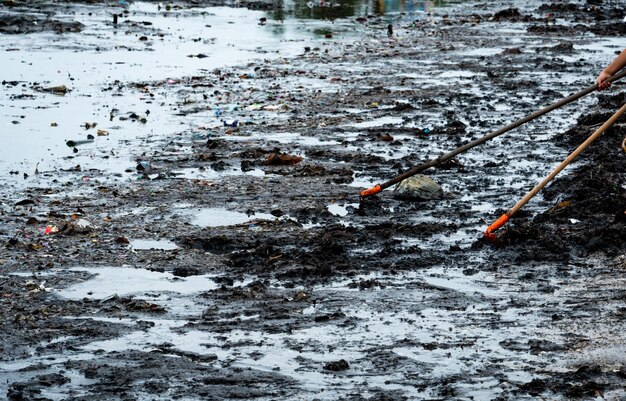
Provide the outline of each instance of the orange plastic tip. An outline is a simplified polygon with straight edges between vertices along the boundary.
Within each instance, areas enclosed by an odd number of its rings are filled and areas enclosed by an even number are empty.
[[[377,185],[369,189],[362,191],[360,195],[361,197],[362,198],[363,198],[374,195],[381,192],[382,190],[381,186],[379,185]]]
[[[506,214],[504,214],[492,224],[488,227],[485,233],[485,236],[490,238],[493,236],[493,232],[500,228],[509,221],[509,216]]]
[[[495,234],[486,231],[484,234],[484,237],[488,240],[495,243],[496,241],[497,243],[497,238]]]

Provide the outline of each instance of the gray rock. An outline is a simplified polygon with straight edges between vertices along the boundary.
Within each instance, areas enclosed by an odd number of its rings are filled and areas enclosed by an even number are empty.
[[[409,201],[425,201],[429,200],[442,199],[444,194],[442,187],[429,177],[424,175],[415,175],[400,182],[395,188],[393,192],[393,197],[398,200]]]

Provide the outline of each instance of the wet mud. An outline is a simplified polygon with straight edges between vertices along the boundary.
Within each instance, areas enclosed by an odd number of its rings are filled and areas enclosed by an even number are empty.
[[[312,24],[313,35],[300,37],[297,55],[268,54],[261,49],[245,64],[231,64],[163,78],[95,81],[98,90],[87,97],[78,85],[61,93],[56,82],[27,82],[16,74],[1,77],[8,97],[25,111],[2,108],[7,126],[27,125],[32,111],[23,102],[42,102],[53,110],[77,96],[103,112],[83,117],[68,146],[65,137],[54,163],[44,159],[7,165],[0,207],[0,395],[10,400],[311,399],[327,400],[480,399],[622,399],[626,385],[624,342],[626,243],[625,121],[618,121],[505,227],[494,245],[481,238],[485,228],[526,193],[624,103],[624,85],[617,82],[609,92],[592,95],[426,172],[444,188],[441,199],[413,203],[395,199],[390,190],[359,203],[358,192],[589,85],[623,44],[623,11],[617,2],[510,2],[505,4],[468,2],[434,10],[376,16],[366,12],[348,18]],[[207,19],[213,8],[182,1],[168,11],[137,4],[119,22],[137,44],[127,44],[133,53],[151,52],[152,42],[178,40],[157,22],[166,11]],[[100,41],[113,22],[88,27],[86,15],[108,5],[62,4],[68,23],[84,27],[32,38],[57,41],[75,34]],[[45,35],[24,28],[6,23],[6,36]],[[11,19],[37,12],[36,5],[10,7]],[[273,29],[281,24],[270,13],[253,24]],[[204,60],[205,47],[189,48],[192,62]],[[2,50],[12,54],[15,45],[2,41]]]

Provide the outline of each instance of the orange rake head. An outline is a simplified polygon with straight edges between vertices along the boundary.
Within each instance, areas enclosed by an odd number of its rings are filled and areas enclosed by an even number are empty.
[[[497,237],[495,236],[494,231],[495,231],[503,226],[508,222],[509,218],[508,214],[503,214],[502,216],[487,228],[484,234],[484,237],[488,240],[492,242],[496,242],[497,241]]]
[[[379,185],[377,185],[369,189],[363,190],[360,194],[361,200],[362,200],[367,197],[370,196],[380,193],[382,191],[382,187]]]

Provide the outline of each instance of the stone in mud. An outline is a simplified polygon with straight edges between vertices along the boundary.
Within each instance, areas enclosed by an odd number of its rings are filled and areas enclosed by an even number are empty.
[[[349,365],[348,362],[343,359],[342,359],[338,361],[329,362],[324,366],[324,370],[335,371],[343,371],[349,369]]]
[[[393,192],[393,197],[398,200],[409,201],[423,201],[439,199],[443,199],[443,191],[442,187],[429,177],[424,175],[416,175],[400,182],[395,188]]]
[[[173,270],[172,274],[177,277],[187,277],[201,274],[200,270],[196,268],[192,267],[182,266],[178,266],[173,269]]]
[[[506,55],[518,55],[523,53],[521,49],[519,48],[506,48],[499,54]]]
[[[283,153],[271,153],[267,158],[267,165],[292,165],[297,164],[303,160],[301,156],[285,154]]]
[[[514,8],[510,8],[498,12],[493,15],[493,19],[497,21],[504,20],[516,19],[521,17],[521,15],[518,9]]]

